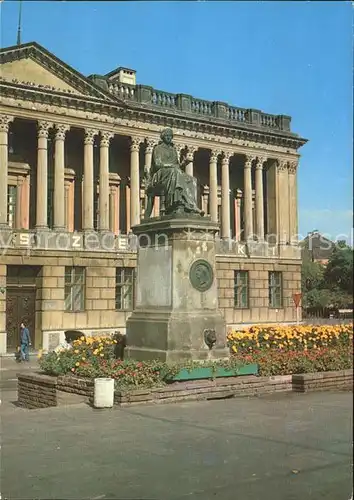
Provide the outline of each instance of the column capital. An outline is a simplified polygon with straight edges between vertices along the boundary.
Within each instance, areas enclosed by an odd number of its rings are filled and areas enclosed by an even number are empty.
[[[253,161],[256,160],[257,157],[254,155],[246,155],[246,159],[245,161],[244,168],[251,168],[252,166]]]
[[[0,115],[0,131],[3,132],[8,132],[9,128],[9,124],[14,120],[14,117],[10,115]]]
[[[38,126],[38,137],[41,138],[48,138],[49,129],[52,128],[53,124],[49,122],[45,121],[38,121],[37,128]]]
[[[177,151],[178,154],[180,155],[182,151],[186,148],[185,144],[178,143],[174,143],[174,146]]]
[[[65,139],[66,131],[67,133],[70,129],[70,126],[65,124],[55,124],[55,140],[65,140]]]
[[[100,147],[109,147],[110,142],[113,137],[114,137],[114,133],[109,131],[101,131],[100,134]]]
[[[288,161],[283,159],[277,159],[277,167],[278,171],[284,172],[285,171],[288,169]]]
[[[193,161],[195,152],[199,149],[197,146],[192,145],[188,145],[187,148],[187,152],[186,156],[187,160],[192,161]]]
[[[99,133],[98,130],[87,128],[89,129],[85,129],[85,133],[84,144],[87,145],[93,145],[95,137]]]
[[[241,200],[243,196],[243,194],[242,190],[238,188],[236,191],[236,198],[239,200]]]
[[[218,158],[221,153],[221,151],[219,150],[211,150],[210,153],[210,161],[213,162],[217,162]]]
[[[145,138],[146,146],[146,153],[152,153],[154,147],[157,143],[157,141],[155,139],[146,137],[148,138]]]
[[[296,174],[298,166],[298,161],[296,160],[289,162],[289,166],[288,169],[290,174]]]
[[[229,162],[231,158],[234,154],[233,152],[229,151],[223,151],[222,154],[222,160],[221,160],[223,164],[228,163],[230,163]]]
[[[141,143],[144,141],[142,137],[136,136],[132,136],[130,139],[130,151],[133,152],[133,151],[138,152],[140,148]]]
[[[267,157],[263,156],[258,156],[257,159],[256,169],[258,170],[262,170],[264,166],[264,164],[267,160]]]

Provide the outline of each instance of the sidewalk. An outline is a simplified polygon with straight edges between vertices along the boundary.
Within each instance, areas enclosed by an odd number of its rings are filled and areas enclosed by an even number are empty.
[[[4,356],[0,356],[0,369],[1,373],[3,371],[16,369],[17,370],[21,370],[29,366],[34,367],[38,366],[38,362],[37,353],[31,353],[30,356],[30,361],[28,362],[18,363],[16,360],[14,355],[8,356],[9,355]]]
[[[19,363],[16,361],[14,356],[10,357],[0,357],[0,390],[10,390],[17,391],[17,373],[25,371],[31,371],[38,370],[39,367],[37,357],[35,354],[31,354],[29,362],[23,362]]]

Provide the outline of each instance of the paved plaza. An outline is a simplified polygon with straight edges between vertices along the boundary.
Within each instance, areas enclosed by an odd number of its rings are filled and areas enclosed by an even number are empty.
[[[108,410],[94,410],[84,403],[80,403],[41,410],[25,410],[15,406],[16,394],[9,385],[2,390],[2,499],[71,499],[212,500],[308,500],[349,500],[351,491],[352,449],[352,395],[344,392],[278,395],[259,398],[189,403],[174,405],[145,406]]]

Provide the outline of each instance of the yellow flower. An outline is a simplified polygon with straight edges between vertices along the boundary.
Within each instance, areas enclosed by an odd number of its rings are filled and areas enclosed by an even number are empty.
[[[93,351],[93,355],[97,355],[98,353],[98,349],[96,349]]]
[[[76,367],[80,366],[80,363],[79,362],[76,362],[75,366],[78,366]]]
[[[103,357],[105,355],[102,353],[101,352],[100,357]]]
[[[74,353],[77,354],[79,353],[79,350],[77,349],[75,349]]]
[[[86,359],[86,357],[82,357],[82,361],[85,361]]]
[[[40,359],[41,358],[43,354],[43,350],[41,348],[38,353],[37,358]]]

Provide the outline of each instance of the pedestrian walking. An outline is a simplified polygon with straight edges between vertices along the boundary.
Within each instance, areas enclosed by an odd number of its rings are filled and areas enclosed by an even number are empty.
[[[29,348],[31,345],[31,341],[29,329],[27,328],[23,322],[22,322],[20,326],[20,347],[21,361],[25,361],[29,362]]]

